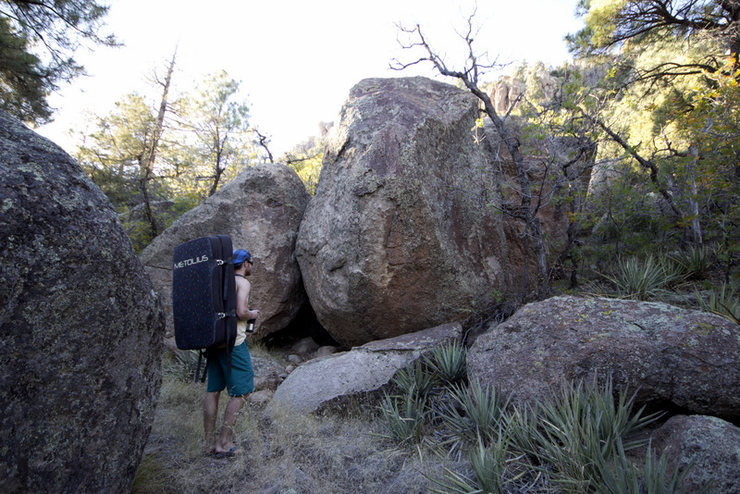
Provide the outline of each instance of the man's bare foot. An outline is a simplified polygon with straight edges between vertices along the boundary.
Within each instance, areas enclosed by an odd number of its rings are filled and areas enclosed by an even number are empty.
[[[244,454],[244,450],[240,447],[236,445],[232,445],[229,449],[220,449],[217,447],[214,451],[214,456],[218,458],[228,458]]]

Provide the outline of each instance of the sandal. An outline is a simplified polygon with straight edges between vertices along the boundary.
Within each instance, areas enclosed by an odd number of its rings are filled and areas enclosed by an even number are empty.
[[[243,454],[244,450],[238,446],[234,446],[227,451],[222,452],[218,452],[214,450],[214,456],[217,458],[229,458]]]

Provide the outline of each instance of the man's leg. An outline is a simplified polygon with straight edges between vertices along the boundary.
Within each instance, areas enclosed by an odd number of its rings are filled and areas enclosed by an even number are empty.
[[[233,441],[233,430],[238,414],[242,407],[245,401],[243,396],[239,396],[230,398],[225,411],[222,427],[219,435],[219,439],[216,443],[216,452],[227,452],[236,446]]]
[[[207,453],[215,450],[216,444],[214,430],[215,432],[216,417],[217,417],[220,392],[208,392],[205,397],[204,402],[204,413],[203,418],[205,438],[205,449]]]

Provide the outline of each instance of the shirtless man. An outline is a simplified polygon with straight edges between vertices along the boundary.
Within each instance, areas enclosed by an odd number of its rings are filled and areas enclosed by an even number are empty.
[[[218,457],[229,457],[244,453],[233,441],[233,429],[238,413],[244,404],[245,396],[254,390],[252,363],[246,341],[247,320],[259,318],[259,310],[249,310],[248,305],[251,286],[246,277],[252,273],[253,261],[249,251],[242,249],[234,250],[232,258],[235,266],[237,330],[235,345],[231,354],[231,374],[227,376],[227,365],[226,348],[213,349],[209,351],[207,392],[204,402],[204,426],[206,446],[206,453]],[[225,387],[230,397],[224,413],[223,423],[218,435],[214,434],[220,394]]]

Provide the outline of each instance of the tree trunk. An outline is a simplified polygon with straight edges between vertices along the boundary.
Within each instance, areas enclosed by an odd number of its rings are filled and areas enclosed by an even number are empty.
[[[165,114],[168,108],[168,95],[171,79],[175,64],[176,52],[175,52],[170,62],[165,80],[162,84],[163,88],[163,92],[155,126],[152,132],[152,140],[146,154],[141,158],[140,165],[143,172],[143,176],[140,185],[145,206],[146,216],[150,225],[152,238],[155,238],[160,232],[156,217],[151,207],[151,199],[149,193],[149,183],[154,177],[154,166],[159,142],[163,131]]]
[[[702,231],[699,216],[699,208],[697,198],[698,192],[695,177],[695,170],[699,157],[698,149],[695,145],[690,147],[690,153],[692,157],[691,162],[687,164],[687,179],[689,187],[689,191],[688,202],[692,217],[691,222],[692,235],[694,244],[699,245],[703,245]]]
[[[489,96],[484,93],[475,85],[464,81],[470,91],[484,103],[484,110],[491,120],[507,148],[517,170],[520,188],[521,200],[521,208],[525,215],[525,230],[532,238],[532,244],[535,256],[537,268],[537,292],[538,298],[543,298],[549,291],[549,276],[547,267],[546,250],[540,221],[536,216],[536,211],[533,206],[531,182],[520,149],[520,144],[517,138],[513,136],[497,113]]]

